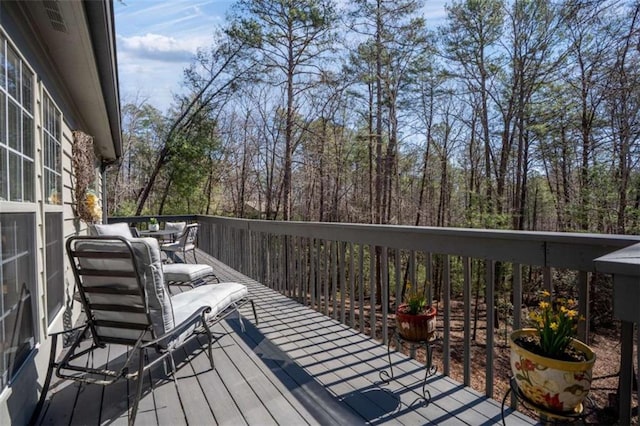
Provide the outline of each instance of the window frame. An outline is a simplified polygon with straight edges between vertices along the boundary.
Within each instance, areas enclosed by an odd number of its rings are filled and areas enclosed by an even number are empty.
[[[41,136],[40,141],[42,156],[42,179],[43,191],[42,196],[44,204],[48,207],[55,206],[60,206],[64,203],[63,195],[62,178],[63,174],[62,161],[63,139],[63,115],[61,110],[57,105],[50,94],[43,87],[41,98],[41,111],[40,120]],[[47,122],[55,120],[53,134]],[[50,180],[48,180],[52,175],[55,180],[55,187],[51,189]],[[53,109],[54,117],[48,115]],[[53,145],[53,152],[50,150]],[[54,167],[50,167],[52,162]]]
[[[36,187],[37,177],[37,148],[35,102],[36,95],[35,84],[36,73],[4,31],[0,31],[0,102],[0,113],[4,116],[0,116],[0,160],[4,163],[0,169],[0,201],[36,203],[38,199],[38,192]],[[8,136],[14,132],[17,136],[15,141]],[[12,74],[15,81],[10,81]],[[13,67],[8,66],[12,63]]]

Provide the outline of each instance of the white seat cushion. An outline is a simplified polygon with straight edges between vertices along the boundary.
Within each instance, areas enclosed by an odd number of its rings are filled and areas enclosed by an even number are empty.
[[[213,268],[209,265],[201,264],[172,263],[174,264],[167,264],[163,265],[163,270],[165,282],[188,282],[214,275]]]
[[[211,312],[207,315],[207,319],[213,319],[230,305],[239,301],[248,295],[248,290],[246,286],[239,283],[231,282],[223,282],[225,283],[203,285],[190,290],[172,296],[171,301],[173,306],[175,322],[178,324],[192,314],[194,306],[207,306],[211,307]]]

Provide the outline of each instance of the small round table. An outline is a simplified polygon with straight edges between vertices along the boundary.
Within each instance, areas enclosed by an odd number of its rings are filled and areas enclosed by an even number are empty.
[[[441,339],[434,333],[430,339],[426,341],[413,341],[402,338],[396,329],[392,337],[397,343],[398,347],[401,347],[402,343],[405,342],[409,344],[412,350],[417,346],[421,346],[425,348],[426,352],[425,369],[425,375],[422,384],[422,396],[425,406],[427,406],[431,399],[431,395],[426,386],[427,379],[435,374],[437,370],[437,367],[433,365],[433,347],[436,345],[441,343]],[[386,369],[379,372],[380,380],[387,385],[394,377],[393,366],[391,359],[391,338],[388,345],[388,360],[390,373],[388,373]]]

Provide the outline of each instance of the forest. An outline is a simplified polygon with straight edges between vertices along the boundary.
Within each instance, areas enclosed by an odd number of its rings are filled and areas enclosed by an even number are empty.
[[[348,2],[325,0],[239,0],[234,4],[223,27],[212,29],[212,45],[201,49],[187,69],[171,108],[164,113],[141,99],[128,99],[123,105],[123,157],[107,171],[109,215],[212,214],[247,218],[549,231],[636,234],[640,233],[640,0],[453,0],[446,6],[446,18],[435,25],[425,18],[430,3],[414,0],[356,0]]]

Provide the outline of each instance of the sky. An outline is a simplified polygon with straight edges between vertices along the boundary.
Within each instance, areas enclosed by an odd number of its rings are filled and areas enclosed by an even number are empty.
[[[230,0],[122,0],[114,2],[116,37],[121,104],[145,101],[165,113],[170,106],[175,92],[180,90],[184,70],[191,62],[198,48],[205,48],[211,45],[214,31],[225,23],[225,14],[236,1]],[[428,23],[436,22],[444,17],[444,5],[447,0],[426,0],[425,13]]]

